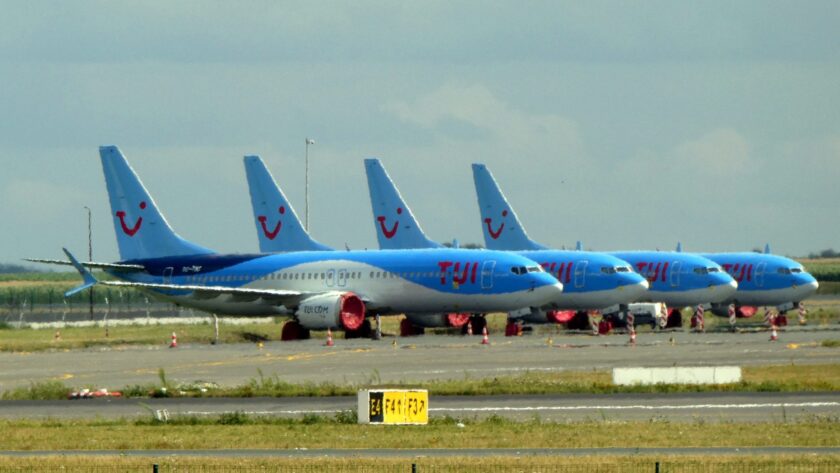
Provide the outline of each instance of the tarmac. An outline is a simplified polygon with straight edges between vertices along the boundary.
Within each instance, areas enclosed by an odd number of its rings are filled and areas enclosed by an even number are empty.
[[[606,370],[614,367],[709,366],[731,365],[816,364],[840,362],[840,349],[822,346],[821,341],[840,338],[840,332],[828,329],[789,327],[779,333],[779,341],[771,342],[767,331],[740,333],[639,332],[636,345],[629,345],[625,334],[599,336],[576,334],[528,334],[518,337],[505,337],[491,332],[489,345],[480,344],[481,336],[428,335],[417,337],[385,337],[379,341],[363,339],[344,340],[337,337],[334,347],[325,347],[322,339],[288,342],[269,342],[261,346],[251,343],[211,345],[181,343],[178,348],[168,349],[165,340],[155,346],[128,346],[21,353],[0,352],[0,392],[35,383],[58,379],[69,386],[116,389],[132,385],[159,384],[159,370],[163,369],[168,381],[175,384],[207,381],[230,386],[244,384],[263,375],[292,383],[344,383],[364,384],[398,382],[415,382],[436,379],[488,378],[533,371]]]

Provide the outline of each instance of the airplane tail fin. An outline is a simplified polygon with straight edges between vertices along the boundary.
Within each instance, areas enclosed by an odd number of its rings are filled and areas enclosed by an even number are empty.
[[[365,159],[364,163],[367,176],[375,227],[380,249],[437,248],[441,245],[427,238],[425,234],[388,174],[378,159]]]
[[[545,249],[546,247],[535,242],[528,237],[516,214],[499,187],[489,169],[484,164],[473,164],[472,167],[485,242],[488,249],[499,250],[534,250]]]
[[[322,251],[333,249],[314,240],[303,227],[295,211],[269,171],[259,156],[244,156],[244,162],[259,243],[260,252]]]
[[[174,232],[158,209],[154,201],[117,146],[101,146],[99,150],[113,217],[121,260],[130,260],[185,255],[209,254],[213,251],[185,240]]]

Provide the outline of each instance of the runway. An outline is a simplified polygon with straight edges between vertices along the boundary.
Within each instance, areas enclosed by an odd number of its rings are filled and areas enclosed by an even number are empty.
[[[822,340],[840,338],[838,331],[794,328],[781,332],[779,342],[770,342],[766,332],[696,334],[685,332],[650,333],[640,331],[636,346],[628,346],[626,335],[595,336],[555,334],[550,336],[530,334],[520,337],[503,337],[491,333],[490,346],[480,345],[480,336],[467,337],[440,335],[400,338],[387,337],[380,341],[337,339],[335,347],[325,347],[322,340],[268,343],[262,348],[250,343],[213,345],[181,344],[177,349],[169,349],[162,343],[156,346],[135,346],[27,353],[0,353],[0,392],[35,382],[59,380],[70,386],[104,387],[114,390],[137,384],[159,383],[158,370],[164,369],[168,380],[175,384],[209,380],[222,385],[241,385],[262,374],[292,383],[320,382],[365,384],[373,382],[414,382],[437,379],[485,378],[531,371],[550,371],[608,369],[619,366],[687,366],[839,363],[840,349],[820,346]]]
[[[430,396],[430,417],[446,416],[467,420],[495,415],[518,420],[535,419],[560,422],[602,421],[644,421],[693,422],[701,418],[706,422],[792,422],[815,418],[836,419],[840,410],[840,393],[715,393],[666,394],[560,395]],[[336,412],[356,409],[356,397],[329,397],[319,398],[303,397],[299,398],[220,398],[96,399],[65,401],[0,401],[0,418],[58,419],[131,418],[154,415],[155,411],[165,409],[172,416],[210,416],[233,412],[241,412],[255,416],[301,417],[307,413],[332,417]]]

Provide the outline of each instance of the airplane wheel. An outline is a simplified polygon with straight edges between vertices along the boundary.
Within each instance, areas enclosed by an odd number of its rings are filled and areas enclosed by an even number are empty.
[[[683,326],[682,315],[681,311],[675,308],[669,315],[667,323],[665,328],[680,328]]]
[[[776,325],[781,327],[782,326],[787,326],[788,324],[786,314],[780,314],[780,315],[776,317]]]
[[[518,323],[514,321],[508,321],[505,328],[505,336],[508,337],[513,336],[517,336],[518,334]]]
[[[588,312],[584,311],[578,311],[567,324],[567,329],[574,330],[591,330],[590,325],[590,318]]]
[[[422,335],[425,333],[424,328],[413,325],[409,319],[405,318],[400,323],[400,336],[403,337]]]
[[[290,320],[285,323],[282,328],[281,333],[281,341],[288,341],[299,340],[303,339],[302,336],[303,328],[297,321]],[[308,330],[306,330],[306,335],[308,335]]]
[[[472,328],[474,334],[481,334],[483,330],[487,325],[486,318],[482,315],[477,315],[472,317]]]
[[[346,330],[344,339],[366,338],[370,338],[373,333],[370,320],[365,319],[362,324],[357,330]]]

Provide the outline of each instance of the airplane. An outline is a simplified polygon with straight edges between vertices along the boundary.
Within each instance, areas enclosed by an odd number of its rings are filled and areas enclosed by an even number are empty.
[[[595,252],[550,250],[542,248],[517,253],[537,262],[564,284],[564,291],[548,304],[540,307],[536,306],[509,312],[507,335],[516,333],[515,325],[520,321],[530,323],[567,323],[576,328],[591,329],[587,310],[626,310],[626,304],[640,297],[648,288],[647,281],[631,269],[627,262],[608,254]],[[364,161],[370,194],[377,237],[381,249],[436,248],[442,246],[427,237],[380,160],[371,158]],[[479,327],[483,320],[479,318],[476,323]]]
[[[647,251],[617,251],[608,253],[629,263],[638,273],[646,278],[650,286],[648,291],[640,293],[634,302],[660,302],[672,307],[682,307],[708,303],[719,303],[728,299],[735,293],[738,284],[717,263],[697,255],[673,252]],[[546,247],[532,240],[527,234],[516,213],[505,197],[487,166],[483,164],[473,164],[472,168],[486,246],[491,250],[543,251]],[[665,322],[671,326],[681,325],[682,321],[678,310],[671,310]]]
[[[335,251],[335,250],[314,240],[303,227],[290,202],[260,157],[255,155],[243,157],[259,243],[260,252],[267,253],[299,251]],[[416,313],[408,312],[400,323],[400,335],[405,336],[422,334],[425,328],[464,328],[470,319],[470,313],[464,312],[434,313]]]
[[[736,318],[750,317],[756,313],[758,306],[775,306],[786,323],[785,311],[802,306],[802,301],[814,294],[819,286],[817,281],[800,263],[788,258],[772,254],[768,243],[764,249],[764,253],[744,252],[700,253],[700,255],[717,263],[738,282],[738,289],[732,297],[713,306],[711,311],[716,315],[725,317],[734,314]],[[682,252],[682,246],[679,242],[675,251]],[[735,323],[734,318],[730,317],[730,323]]]
[[[97,284],[140,289],[159,299],[217,314],[248,316],[287,315],[293,319],[283,326],[282,338],[286,340],[307,338],[310,329],[340,329],[351,332],[370,327],[367,317],[376,314],[411,313],[438,313],[508,309],[543,304],[562,292],[562,284],[531,261],[521,256],[504,252],[477,252],[453,249],[435,249],[424,251],[305,251],[275,254],[220,254],[182,238],[174,232],[117,146],[102,146],[100,152],[121,260],[115,263],[79,262],[65,249],[70,261],[35,259],[30,261],[73,265],[83,277],[83,284],[67,292],[68,296]],[[97,281],[87,268],[99,268],[118,279]]]

